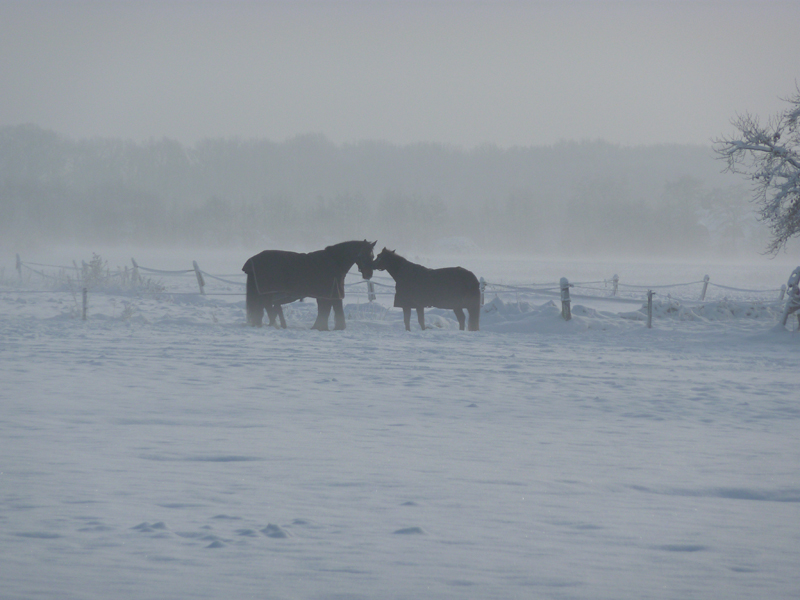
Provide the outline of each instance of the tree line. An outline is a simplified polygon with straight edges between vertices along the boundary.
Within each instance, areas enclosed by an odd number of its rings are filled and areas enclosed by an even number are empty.
[[[602,142],[565,142],[551,146],[502,149],[489,145],[467,150],[436,144],[395,145],[374,141],[339,146],[316,134],[283,141],[227,139],[206,140],[191,147],[166,139],[141,143],[112,139],[73,140],[33,125],[0,128],[0,237],[18,247],[43,241],[90,244],[126,243],[140,245],[200,244],[208,246],[311,248],[348,239],[369,237],[391,247],[432,250],[442,238],[468,238],[486,252],[517,252],[582,256],[602,253],[679,254],[759,248],[761,234],[741,182],[722,173],[711,147],[682,145],[624,147]]]

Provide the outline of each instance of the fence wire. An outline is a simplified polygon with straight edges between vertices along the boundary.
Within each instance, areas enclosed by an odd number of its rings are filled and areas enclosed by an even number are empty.
[[[23,261],[17,259],[20,285],[23,283],[23,272],[38,276],[44,281],[60,283],[74,291],[74,286],[88,285],[95,292],[117,293],[123,291],[145,296],[181,295],[188,296],[201,294],[205,296],[245,297],[246,277],[244,273],[214,274],[198,269],[165,270],[139,265],[133,260],[134,267],[114,270],[104,269],[100,278],[85,261],[82,266],[56,265]],[[644,285],[625,283],[615,278],[590,281],[570,282],[571,296],[574,300],[601,300],[605,302],[640,303],[645,300],[647,291],[655,291],[659,297],[678,301],[686,305],[723,300],[746,301],[766,303],[781,303],[787,287],[764,289],[749,289],[718,284],[706,279],[680,283]],[[529,283],[513,284],[497,283],[481,279],[483,298],[487,302],[496,296],[506,301],[558,298],[561,292],[559,283]],[[361,279],[349,282],[345,286],[351,297],[373,299],[395,295],[394,281],[390,277],[376,275],[369,281]],[[167,278],[185,282],[177,289],[169,289],[161,282],[154,281],[152,277]],[[39,293],[44,290],[27,290],[9,287],[0,291],[22,293]],[[208,285],[206,281],[224,284],[216,288]],[[198,274],[202,276],[202,282],[195,278]],[[354,270],[351,275],[360,277]],[[143,274],[152,278],[146,280]],[[56,270],[49,273],[45,269]]]

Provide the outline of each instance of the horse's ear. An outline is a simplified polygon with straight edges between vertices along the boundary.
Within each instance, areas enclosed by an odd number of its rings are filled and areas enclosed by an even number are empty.
[[[377,239],[375,242],[372,242],[371,247],[372,248],[374,248],[377,243]]]

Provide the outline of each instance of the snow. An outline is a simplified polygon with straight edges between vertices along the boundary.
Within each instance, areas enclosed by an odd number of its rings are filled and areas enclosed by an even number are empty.
[[[313,332],[314,302],[285,306],[288,330],[248,328],[238,286],[206,278],[207,296],[199,296],[194,275],[158,279],[170,293],[157,295],[98,288],[89,292],[87,321],[80,320],[80,291],[29,277],[20,285],[12,265],[5,269],[0,290],[0,575],[3,599],[386,598],[794,599],[800,596],[800,446],[799,441],[800,334],[793,314],[786,329],[776,329],[783,310],[775,295],[796,264],[704,265],[689,273],[686,265],[495,261],[459,256],[462,265],[496,283],[571,280],[607,279],[616,272],[624,282],[647,285],[703,279],[737,288],[770,288],[760,299],[720,288],[708,302],[660,291],[654,301],[653,329],[647,329],[642,299],[573,298],[571,322],[562,320],[558,294],[488,293],[479,332],[460,332],[452,312],[427,310],[428,330],[404,332],[401,312],[386,294],[369,304],[358,285],[348,288],[346,331]],[[197,258],[206,273],[235,275],[251,252]],[[137,263],[159,269],[186,269],[192,259],[154,252]],[[82,256],[30,257],[67,266]]]

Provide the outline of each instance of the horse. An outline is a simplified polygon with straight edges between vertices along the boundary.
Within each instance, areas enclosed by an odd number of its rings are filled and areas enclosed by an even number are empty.
[[[472,272],[461,267],[430,269],[410,261],[398,255],[393,251],[384,248],[373,263],[373,269],[388,271],[395,281],[395,292],[394,306],[403,308],[405,328],[410,332],[410,321],[411,309],[415,307],[421,328],[425,330],[424,313],[425,306],[453,310],[458,320],[460,330],[465,330],[465,307],[469,313],[468,331],[479,331],[480,301],[480,283]]]
[[[281,306],[307,297],[317,298],[318,314],[312,329],[327,331],[330,312],[334,310],[334,330],[342,330],[346,327],[342,300],[345,295],[344,284],[345,276],[355,263],[364,279],[371,279],[373,272],[372,263],[374,259],[373,249],[376,243],[365,240],[342,242],[311,253],[301,253],[278,250],[266,250],[248,259],[242,269],[247,274],[246,295],[247,323],[255,327],[262,327],[264,309],[268,312],[269,324],[277,328],[276,317],[280,318],[280,326],[285,329],[286,323]]]

